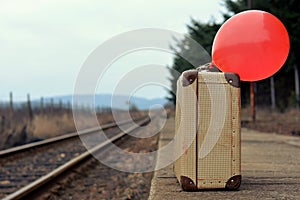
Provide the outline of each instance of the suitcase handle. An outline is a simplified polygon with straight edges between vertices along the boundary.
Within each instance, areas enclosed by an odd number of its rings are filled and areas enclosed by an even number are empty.
[[[205,63],[207,64],[201,65],[195,69],[199,72],[221,72],[214,64],[210,63]]]

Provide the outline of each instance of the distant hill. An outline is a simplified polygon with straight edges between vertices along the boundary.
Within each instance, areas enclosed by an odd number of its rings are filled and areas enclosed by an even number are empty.
[[[129,96],[121,95],[100,94],[96,94],[98,95],[95,95],[95,107],[100,108],[105,108],[124,109],[128,109],[129,105],[135,105],[138,109],[142,110],[146,110],[150,108],[155,105],[165,105],[168,101],[164,98],[159,98],[149,99],[141,97],[137,97],[133,96],[129,98]],[[59,104],[59,102],[63,103],[65,105],[69,103],[72,103],[73,99],[73,95],[66,95],[62,96],[57,96],[44,98],[44,104],[50,104],[52,98],[54,104]],[[78,106],[89,106],[90,98],[94,98],[90,95],[78,95],[76,99],[78,100],[77,105]],[[38,100],[33,100],[32,103],[33,107],[41,105],[40,104],[40,99]]]

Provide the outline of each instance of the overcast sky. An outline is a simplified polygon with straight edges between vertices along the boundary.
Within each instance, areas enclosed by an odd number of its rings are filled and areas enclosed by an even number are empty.
[[[11,90],[14,94],[16,100],[25,99],[28,92],[34,98],[45,96],[72,94],[77,76],[82,65],[92,51],[104,42],[119,34],[136,29],[147,28],[160,28],[172,30],[183,34],[187,32],[186,25],[190,23],[190,17],[205,23],[214,18],[218,21],[222,21],[221,13],[224,9],[220,0],[201,1],[197,0],[166,0],[162,1],[154,0],[150,1],[134,0],[81,0],[0,0],[0,100],[7,100]],[[149,98],[164,96],[164,89],[158,89],[152,93],[148,93]],[[172,61],[171,55],[165,55],[168,63]],[[108,85],[107,90],[102,92],[110,92]],[[119,62],[118,66],[123,65]]]

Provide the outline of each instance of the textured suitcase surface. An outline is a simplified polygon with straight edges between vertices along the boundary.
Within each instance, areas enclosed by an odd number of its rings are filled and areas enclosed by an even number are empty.
[[[175,136],[175,144],[176,142],[175,154],[181,156],[174,162],[174,172],[181,185],[184,190],[211,189],[217,188],[238,189],[241,182],[241,167],[240,126],[240,81],[238,76],[232,73],[210,72],[199,72],[196,70],[188,70],[183,73],[178,80],[177,85],[176,119]]]

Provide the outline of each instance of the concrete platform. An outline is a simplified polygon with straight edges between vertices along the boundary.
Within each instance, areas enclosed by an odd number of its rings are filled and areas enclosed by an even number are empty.
[[[194,199],[300,199],[300,137],[286,136],[269,133],[263,133],[246,129],[242,129],[242,183],[239,191],[225,191],[219,190],[192,192],[183,192],[173,172],[173,164],[163,169],[156,171],[152,181],[149,200],[166,200],[183,199],[187,200]],[[159,147],[163,146],[173,138],[174,130],[174,118],[170,118],[161,132],[160,135]],[[161,162],[161,155],[158,155],[157,162]]]

